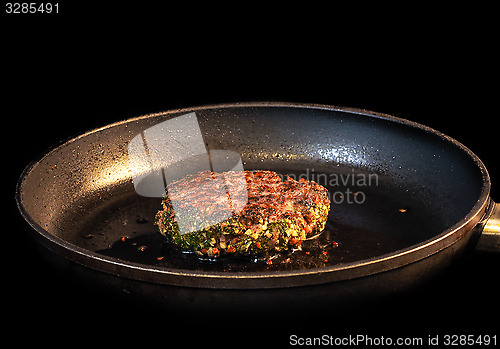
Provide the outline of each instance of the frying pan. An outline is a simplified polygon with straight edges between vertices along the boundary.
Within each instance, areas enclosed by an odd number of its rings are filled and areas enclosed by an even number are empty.
[[[41,158],[29,164],[21,175],[16,188],[16,204],[35,238],[56,263],[69,265],[84,280],[131,293],[174,307],[198,307],[202,304],[234,306],[272,299],[275,304],[288,304],[299,299],[310,307],[318,296],[334,302],[396,292],[413,287],[437,275],[479,241],[480,249],[499,251],[498,222],[500,211],[490,197],[490,179],[485,166],[470,150],[455,140],[428,127],[389,115],[363,110],[322,105],[260,102],[196,107],[151,114],[119,122],[85,133],[54,148]],[[271,170],[283,175],[314,180],[328,188],[332,203],[326,229],[319,237],[306,242],[301,250],[264,262],[260,260],[208,260],[178,251],[167,244],[151,224],[161,201],[158,187],[165,187],[169,168],[204,167],[201,159],[208,159],[211,167]],[[153,145],[168,132],[180,132],[180,137],[193,137],[195,146],[186,152],[182,145],[174,152],[192,153],[190,161],[179,160],[171,167]]]

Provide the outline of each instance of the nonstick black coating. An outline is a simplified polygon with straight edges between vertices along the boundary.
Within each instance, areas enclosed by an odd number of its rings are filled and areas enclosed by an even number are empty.
[[[44,245],[71,260],[97,270],[161,284],[216,288],[261,288],[316,284],[349,279],[395,269],[433,255],[453,245],[458,252],[474,238],[471,232],[486,210],[490,183],[486,170],[478,158],[459,143],[431,129],[403,120],[371,112],[323,106],[270,103],[255,103],[242,105],[209,106],[154,114],[125,121],[86,133],[57,147],[25,170],[18,185],[18,205]],[[239,154],[245,169],[269,169],[284,175],[313,179],[327,187],[333,198],[327,227],[320,238],[305,242],[302,251],[277,256],[272,262],[224,259],[217,261],[201,260],[194,255],[182,253],[165,243],[152,224],[154,214],[160,207],[160,198],[145,198],[137,194],[132,183],[133,169],[129,168],[128,145],[133,138],[160,122],[195,111],[207,151],[228,150]]]

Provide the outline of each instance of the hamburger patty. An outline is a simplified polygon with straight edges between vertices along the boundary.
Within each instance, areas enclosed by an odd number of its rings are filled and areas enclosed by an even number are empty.
[[[313,181],[307,181],[302,178],[298,181],[288,177],[284,180],[274,171],[231,171],[220,173],[205,171],[195,175],[190,175],[169,185],[162,201],[162,209],[158,211],[155,217],[155,223],[161,233],[182,249],[192,251],[202,256],[217,257],[223,254],[264,255],[268,252],[288,250],[290,248],[300,248],[301,243],[309,236],[324,229],[330,207],[330,201],[327,194],[327,189]],[[181,212],[186,218],[181,233],[176,212]]]

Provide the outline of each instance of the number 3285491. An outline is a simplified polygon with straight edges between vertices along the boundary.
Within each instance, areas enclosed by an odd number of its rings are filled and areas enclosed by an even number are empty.
[[[54,13],[59,13],[59,4],[57,3],[51,4],[53,3],[6,3],[5,12],[8,14],[28,14],[43,13],[47,14]]]

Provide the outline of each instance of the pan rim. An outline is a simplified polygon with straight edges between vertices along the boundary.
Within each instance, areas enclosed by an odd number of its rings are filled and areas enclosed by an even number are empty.
[[[485,166],[479,158],[467,147],[453,138],[427,126],[408,120],[383,113],[357,108],[308,103],[278,102],[245,102],[217,104],[189,107],[148,114],[116,122],[88,131],[48,149],[40,158],[29,163],[20,176],[16,186],[15,199],[21,215],[42,240],[43,245],[66,258],[89,268],[117,275],[116,270],[120,270],[119,276],[161,284],[207,288],[241,289],[290,287],[326,283],[357,278],[383,272],[416,262],[449,247],[458,241],[481,220],[487,210],[491,185],[489,175]],[[22,204],[21,195],[23,181],[30,173],[34,166],[59,148],[91,134],[123,124],[143,119],[198,110],[233,108],[246,108],[249,107],[278,107],[314,109],[343,112],[382,119],[413,127],[432,134],[452,144],[466,154],[480,170],[482,177],[481,192],[475,204],[464,218],[455,224],[434,237],[414,245],[379,256],[339,265],[303,270],[263,272],[207,272],[157,267],[105,256],[70,243],[48,232],[34,221]],[[219,280],[217,284],[212,283],[214,279]],[[314,275],[314,282],[310,281]]]

